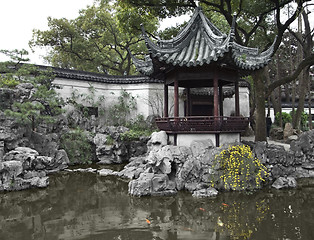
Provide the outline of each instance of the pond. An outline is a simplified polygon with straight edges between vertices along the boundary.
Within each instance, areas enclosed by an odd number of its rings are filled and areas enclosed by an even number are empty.
[[[194,199],[189,192],[180,192],[177,196],[165,197],[146,197],[140,198],[128,196],[128,183],[113,177],[101,177],[91,173],[59,173],[50,176],[50,186],[45,189],[37,189],[14,192],[0,193],[0,239],[8,240],[21,239],[25,240],[30,239],[114,239],[118,240],[141,239],[171,240],[182,239],[285,239],[314,239],[314,179],[304,179],[299,181],[298,189],[283,190],[265,189],[252,194],[229,192],[219,194],[215,199]]]

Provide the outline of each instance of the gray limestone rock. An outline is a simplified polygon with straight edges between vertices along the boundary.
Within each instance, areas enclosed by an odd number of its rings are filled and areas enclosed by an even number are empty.
[[[96,146],[96,147],[101,146],[106,144],[108,140],[108,136],[110,135],[99,133],[97,133],[94,138],[93,141]]]
[[[165,174],[157,174],[145,172],[141,174],[140,174],[139,178],[135,180],[130,181],[128,187],[128,191],[130,195],[137,196],[163,196],[172,195],[176,193],[176,189],[174,188],[174,184],[171,180],[170,182],[168,176]]]
[[[69,163],[70,163],[68,156],[65,150],[63,149],[59,149],[61,150],[57,150],[55,155],[53,159],[53,161],[55,164],[54,163],[53,168],[57,168],[61,170],[67,168]]]
[[[24,181],[29,182],[30,186],[33,187],[43,188],[48,186],[49,184],[49,177],[35,177],[31,178]]]
[[[272,128],[270,131],[270,138],[274,140],[283,140],[283,129],[280,127],[276,128]]]
[[[130,181],[128,185],[128,191],[130,195],[137,196],[144,196],[151,195],[152,191],[152,180],[154,176],[154,173],[142,173],[138,179]]]
[[[45,173],[48,171],[58,171],[67,167],[68,159],[64,150],[55,151],[59,154],[54,158],[46,156],[40,156],[36,150],[30,148],[24,147],[19,147],[5,154],[1,163],[0,161],[0,179],[2,179],[0,186],[0,190],[5,190],[12,191],[25,189],[35,187],[45,187],[49,185],[49,180]]]
[[[294,141],[298,140],[298,136],[296,135],[292,135],[288,137],[286,141],[288,143],[292,143],[290,142]]]
[[[152,192],[158,192],[166,190],[168,185],[169,179],[167,175],[165,174],[155,174],[151,181],[152,181]]]
[[[110,169],[100,169],[102,170],[98,170],[97,173],[98,175],[103,176],[117,176],[118,174],[119,173]]]
[[[287,138],[291,136],[294,134],[294,130],[291,123],[286,123],[285,126],[283,133],[283,139],[285,140],[289,139]]]
[[[12,161],[7,161],[2,163],[2,167],[1,172],[6,172],[6,180],[14,179],[21,175],[23,171],[23,163],[20,161],[14,160],[10,160]]]
[[[192,196],[197,198],[214,197],[218,195],[218,191],[214,188],[207,188],[205,189],[197,190],[193,192]]]
[[[290,177],[279,177],[272,185],[272,187],[277,189],[286,188],[293,188],[297,187],[297,183],[295,179],[296,178]]]
[[[167,145],[167,139],[168,139],[167,135],[165,131],[161,131],[157,132],[153,132],[151,135],[151,137],[147,144],[149,151],[153,149],[160,148],[163,146]]]
[[[214,146],[213,142],[209,139],[207,140],[196,140],[192,141],[191,145],[190,146],[193,156],[196,157],[207,155],[209,154],[210,148],[211,150]]]
[[[33,149],[26,147],[19,147],[14,150],[7,153],[5,155],[3,158],[4,161],[11,161],[13,160],[22,162],[29,161],[33,160],[34,159],[39,155],[37,151]]]

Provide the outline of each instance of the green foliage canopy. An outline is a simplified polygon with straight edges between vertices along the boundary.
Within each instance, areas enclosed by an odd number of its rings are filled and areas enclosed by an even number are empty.
[[[152,32],[157,30],[158,23],[157,18],[146,11],[144,12],[135,7],[127,7],[122,4],[118,5],[113,1],[102,1],[98,0],[94,4],[81,11],[78,17],[73,20],[48,18],[49,30],[44,31],[40,30],[34,30],[32,39],[29,44],[33,47],[50,47],[51,50],[47,59],[52,65],[64,68],[72,68],[80,70],[96,72],[101,72],[118,75],[133,74],[135,70],[131,63],[131,57],[126,49],[130,49],[134,53],[142,53],[145,49],[145,45],[141,38],[140,23],[144,23],[146,29]]]

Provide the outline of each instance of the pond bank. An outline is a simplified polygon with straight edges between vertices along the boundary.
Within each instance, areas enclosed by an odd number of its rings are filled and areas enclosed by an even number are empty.
[[[131,195],[138,196],[144,196],[151,195],[156,196],[174,194],[178,191],[183,190],[187,190],[197,195],[197,191],[201,190],[202,196],[213,196],[218,193],[211,188],[211,177],[215,169],[212,168],[213,161],[216,155],[220,153],[221,148],[217,148],[209,141],[194,141],[190,147],[183,147],[166,145],[166,134],[163,132],[153,134],[148,144],[149,153],[147,155],[131,159],[129,164],[120,172],[108,171],[104,170],[99,174],[106,175],[113,175],[131,179],[128,190]],[[300,135],[299,139],[290,143],[290,150],[286,151],[284,146],[262,142],[243,142],[251,147],[254,154],[268,169],[269,176],[267,180],[267,185],[272,185],[277,188],[290,187],[296,187],[296,183],[295,179],[306,177],[314,177],[314,131],[309,131]]]

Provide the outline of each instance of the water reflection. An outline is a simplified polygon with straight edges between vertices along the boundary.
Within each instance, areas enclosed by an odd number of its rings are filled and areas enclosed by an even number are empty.
[[[45,189],[6,193],[0,193],[0,239],[114,239],[118,240],[135,239],[161,239],[165,240],[192,239],[312,239],[314,235],[313,223],[314,217],[314,183],[313,179],[305,183],[301,181],[302,187],[295,190],[265,190],[249,195],[241,193],[224,193],[213,199],[194,199],[191,194],[182,192],[175,197],[154,197],[138,198],[130,197],[127,193],[127,183],[116,178],[100,177],[93,174],[73,173],[69,174],[63,173],[51,177],[49,187]]]

